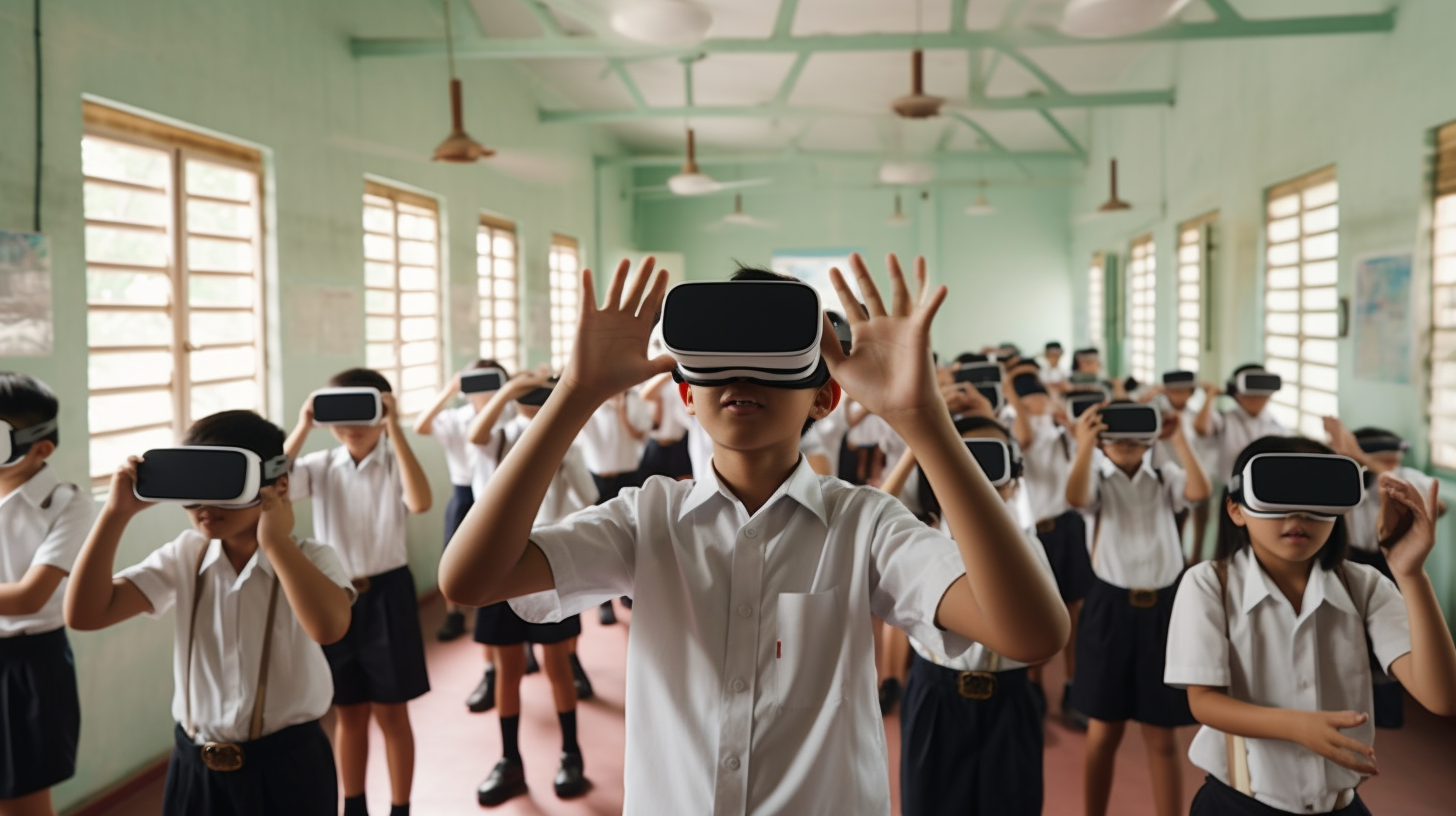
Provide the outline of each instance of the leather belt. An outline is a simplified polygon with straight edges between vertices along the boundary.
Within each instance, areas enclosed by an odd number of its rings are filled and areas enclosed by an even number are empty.
[[[964,671],[959,673],[956,683],[958,694],[967,699],[981,701],[991,699],[995,694],[997,687],[997,679],[995,673],[986,671]]]
[[[366,576],[358,578],[351,579],[351,583],[357,594],[363,594],[367,592],[371,589],[372,583],[370,578]]]
[[[1158,598],[1158,591],[1155,589],[1128,589],[1128,599],[1131,606],[1140,609],[1148,609],[1156,606]]]
[[[1036,532],[1044,534],[1052,532],[1057,528],[1057,519],[1053,518],[1048,518],[1037,521],[1035,526]]]

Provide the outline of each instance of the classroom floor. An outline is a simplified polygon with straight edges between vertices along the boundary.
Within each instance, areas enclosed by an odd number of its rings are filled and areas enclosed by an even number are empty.
[[[559,751],[559,733],[545,675],[525,678],[520,742],[532,793],[493,810],[502,816],[602,816],[620,813],[622,797],[624,658],[630,615],[619,608],[620,626],[600,627],[594,613],[583,616],[584,632],[578,651],[596,689],[596,698],[580,706],[579,723],[588,776],[596,785],[586,797],[567,802],[556,799],[551,787]],[[427,651],[433,691],[410,706],[417,736],[417,767],[412,812],[417,816],[461,816],[486,812],[475,802],[475,788],[499,757],[499,734],[494,713],[471,715],[462,702],[479,680],[482,664],[481,648],[466,637],[444,645],[429,637]],[[1456,723],[1429,715],[1408,701],[1406,729],[1380,732],[1376,749],[1387,774],[1362,786],[1362,794],[1373,813],[1388,816],[1449,816],[1456,793],[1456,776],[1450,769],[1456,754]],[[1074,816],[1081,813],[1082,735],[1065,729],[1055,717],[1048,719],[1047,734],[1045,815]],[[1109,812],[1118,816],[1153,816],[1145,760],[1136,727],[1128,729]],[[389,787],[384,766],[382,740],[376,730],[367,792],[374,814],[388,813]],[[160,780],[106,812],[103,816],[154,816],[160,809],[162,784]],[[422,625],[431,636],[444,612],[438,599],[422,608]],[[898,767],[899,722],[893,715],[886,720],[892,767]],[[1201,781],[1201,774],[1185,764],[1184,799],[1189,802]],[[1048,667],[1047,688],[1060,690],[1060,665]],[[1194,729],[1179,733],[1185,751]],[[890,775],[898,809],[898,773]],[[1061,693],[1051,694],[1054,710]]]

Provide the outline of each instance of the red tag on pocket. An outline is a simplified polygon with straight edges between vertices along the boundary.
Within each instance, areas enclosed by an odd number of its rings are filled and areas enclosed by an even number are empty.
[[[778,640],[776,643],[776,659],[782,659],[782,641]]]

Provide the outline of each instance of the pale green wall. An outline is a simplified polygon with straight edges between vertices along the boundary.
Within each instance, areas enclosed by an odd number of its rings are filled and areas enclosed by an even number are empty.
[[[1137,207],[1131,214],[1074,220],[1072,249],[1079,335],[1085,335],[1085,266],[1095,250],[1125,253],[1130,239],[1151,229],[1157,241],[1158,289],[1157,359],[1163,369],[1175,362],[1174,232],[1178,223],[1214,209],[1220,211],[1214,290],[1213,352],[1203,366],[1224,375],[1240,362],[1262,360],[1262,207],[1265,188],[1326,165],[1336,164],[1340,189],[1340,290],[1348,296],[1354,293],[1354,260],[1362,254],[1396,248],[1416,249],[1415,291],[1420,337],[1429,323],[1429,225],[1428,137],[1432,128],[1456,119],[1456,86],[1448,81],[1456,65],[1447,35],[1456,27],[1456,4],[1441,0],[1406,0],[1400,4],[1396,30],[1389,34],[1184,44],[1173,54],[1171,74],[1161,56],[1152,54],[1128,82],[1160,84],[1176,79],[1176,108],[1103,110],[1093,116],[1091,174],[1072,199],[1073,214],[1090,213],[1107,195],[1105,168],[1109,157],[1121,159],[1121,196]],[[1363,381],[1353,376],[1354,343],[1341,341],[1341,414],[1348,423],[1382,425],[1424,442],[1424,382],[1406,386]],[[1429,569],[1451,617],[1456,614],[1456,525],[1448,520]],[[1416,450],[1411,459],[1424,460],[1425,450]]]
[[[363,363],[363,350],[343,356],[305,356],[289,349],[300,330],[278,324],[292,296],[316,286],[362,288],[361,192],[365,173],[405,182],[441,196],[447,249],[447,352],[457,366],[474,357],[474,236],[477,212],[486,209],[519,220],[524,257],[527,338],[533,363],[549,354],[546,257],[552,231],[576,235],[591,258],[599,240],[611,254],[630,248],[631,211],[618,201],[623,172],[604,168],[600,178],[601,219],[596,211],[593,155],[620,153],[617,141],[589,128],[537,125],[530,81],[508,63],[462,62],[467,127],[475,137],[500,150],[506,170],[530,164],[550,172],[550,182],[526,182],[490,164],[471,167],[434,164],[426,159],[447,130],[446,68],[441,60],[355,61],[348,53],[348,36],[439,36],[428,2],[372,0],[132,0],[125,2],[45,2],[45,133],[44,229],[52,238],[56,352],[47,358],[0,359],[0,370],[25,370],[49,382],[62,398],[62,445],[53,463],[67,480],[86,477],[86,357],[80,149],[82,94],[92,94],[255,143],[268,151],[271,419],[290,427],[302,398],[336,370]],[[171,616],[165,621],[136,620],[102,633],[72,635],[81,677],[83,732],[78,776],[57,790],[58,804],[67,808],[150,762],[170,746]],[[0,229],[31,229],[33,89],[30,2],[3,0],[0,11]],[[411,562],[420,589],[433,587],[448,483],[437,445],[415,438],[435,489],[436,510],[410,523]],[[120,548],[118,567],[134,563],[187,525],[181,510],[161,508],[140,516]],[[362,336],[362,314],[319,315],[325,327],[345,326]],[[300,504],[300,530],[310,529],[308,508]],[[330,438],[319,432],[309,447],[322,448]]]
[[[882,284],[885,253],[896,252],[907,266],[916,254],[926,255],[932,280],[948,285],[948,298],[933,329],[935,346],[944,355],[1010,340],[1030,350],[1051,339],[1071,340],[1072,304],[1068,281],[1070,237],[1066,187],[1053,184],[1030,186],[1013,166],[989,161],[987,196],[998,209],[996,216],[968,217],[963,211],[976,197],[975,186],[943,183],[926,189],[906,188],[901,194],[910,225],[895,227],[885,223],[893,210],[895,188],[874,188],[875,163],[824,161],[705,170],[723,179],[772,177],[774,185],[742,190],[746,212],[777,224],[773,229],[726,226],[704,229],[733,208],[732,195],[691,198],[646,197],[637,203],[637,245],[643,249],[685,252],[689,278],[723,278],[733,271],[733,260],[767,266],[774,249],[859,248]],[[1040,178],[1061,181],[1080,176],[1080,167],[1064,159],[1027,161],[1030,170]],[[940,182],[974,178],[980,167],[959,167],[949,162],[937,173]],[[639,185],[658,185],[671,171],[638,171]]]

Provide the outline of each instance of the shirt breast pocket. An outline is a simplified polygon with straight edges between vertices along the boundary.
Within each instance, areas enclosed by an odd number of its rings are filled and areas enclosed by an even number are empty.
[[[779,593],[777,604],[776,685],[780,707],[787,709],[818,709],[844,696],[838,667],[843,640],[844,610],[836,589],[815,593]]]

